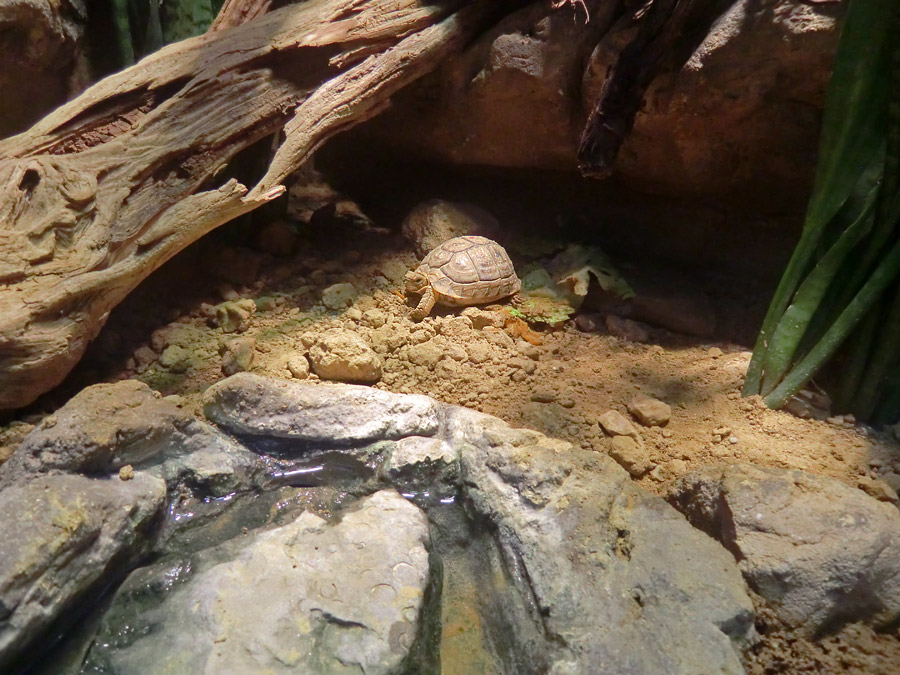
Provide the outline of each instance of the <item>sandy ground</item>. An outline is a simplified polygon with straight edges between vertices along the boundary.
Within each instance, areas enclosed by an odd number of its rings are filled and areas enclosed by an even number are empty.
[[[282,232],[263,232],[229,246],[224,237],[199,243],[163,268],[118,308],[81,366],[62,387],[19,416],[24,422],[4,427],[7,453],[36,418],[58,406],[83,385],[137,376],[166,395],[179,395],[193,402],[206,387],[223,376],[223,343],[245,337],[253,353],[252,371],[290,378],[289,362],[306,353],[310,337],[330,327],[353,332],[379,351],[384,374],[375,386],[392,391],[422,393],[448,403],[464,405],[601,452],[609,452],[610,442],[598,424],[599,415],[613,409],[628,416],[628,402],[646,395],[669,403],[672,417],[664,427],[640,426],[640,463],[634,480],[659,495],[679,476],[708,464],[746,461],[763,466],[794,468],[831,476],[889,500],[900,476],[900,450],[893,435],[837,419],[827,423],[767,409],[758,398],[741,399],[740,392],[749,355],[748,347],[722,339],[701,340],[651,328],[646,342],[633,342],[608,333],[602,320],[591,322],[596,330],[582,333],[571,321],[556,330],[540,329],[527,341],[504,324],[500,309],[496,326],[478,327],[455,312],[441,311],[417,324],[407,318],[408,305],[398,292],[401,278],[416,260],[402,239],[386,234],[348,230],[296,241]],[[882,635],[855,625],[814,645],[781,629],[762,612],[758,627],[765,640],[749,657],[748,668],[753,673],[833,672],[900,673],[900,640],[896,631]],[[256,306],[239,333],[212,326],[217,303],[249,299]],[[345,282],[353,284],[356,296],[347,308],[330,310],[321,304],[323,288]],[[718,306],[724,326],[739,322],[743,304],[728,296]],[[302,253],[280,257],[264,251],[283,251],[292,247]],[[477,315],[475,323],[492,321],[490,313]],[[765,307],[756,297],[745,306]]]

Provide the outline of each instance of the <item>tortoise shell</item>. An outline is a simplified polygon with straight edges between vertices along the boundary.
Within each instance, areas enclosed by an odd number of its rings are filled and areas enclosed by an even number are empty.
[[[417,271],[423,274],[435,292],[437,302],[447,305],[459,306],[488,303],[518,292],[521,288],[521,283],[515,272],[513,265],[506,251],[496,242],[481,236],[468,235],[449,239],[426,255]]]

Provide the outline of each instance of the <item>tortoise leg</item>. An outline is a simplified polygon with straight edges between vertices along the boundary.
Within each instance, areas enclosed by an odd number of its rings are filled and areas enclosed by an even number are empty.
[[[410,317],[415,321],[420,321],[426,317],[432,310],[436,302],[436,300],[433,288],[429,285],[425,290],[416,308],[410,313]]]

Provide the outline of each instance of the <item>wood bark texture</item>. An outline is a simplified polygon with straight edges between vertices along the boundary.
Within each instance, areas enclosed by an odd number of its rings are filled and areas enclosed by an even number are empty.
[[[161,264],[212,229],[281,195],[284,179],[329,137],[378,113],[400,88],[436,67],[453,52],[461,48],[502,9],[498,1],[429,3],[410,0],[312,0],[264,14],[251,22],[168,46],[132,67],[104,79],[21,135],[0,142],[0,410],[20,408],[61,382],[99,332],[112,308]],[[283,128],[286,136],[263,179],[255,187],[216,178],[240,149]]]
[[[735,0],[651,0],[650,4],[641,4],[631,16],[624,17],[616,29],[634,33],[609,70],[600,93],[591,111],[581,136],[578,154],[579,167],[583,175],[598,178],[606,178],[611,174],[619,151],[634,123],[646,90],[665,62],[678,52],[688,55],[699,45],[712,22]]]
[[[209,29],[210,32],[220,31],[246,23],[266,13],[271,9],[273,4],[272,0],[225,0],[218,14]]]

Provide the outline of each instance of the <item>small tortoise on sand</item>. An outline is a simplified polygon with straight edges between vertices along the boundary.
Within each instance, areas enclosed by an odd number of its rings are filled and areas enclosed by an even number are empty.
[[[521,289],[521,283],[505,250],[497,243],[484,237],[471,235],[456,237],[448,240],[428,253],[416,270],[406,273],[405,292],[423,295],[420,302],[410,315],[415,320],[420,320],[429,314],[436,303],[451,306],[465,306],[488,303],[516,293]]]

